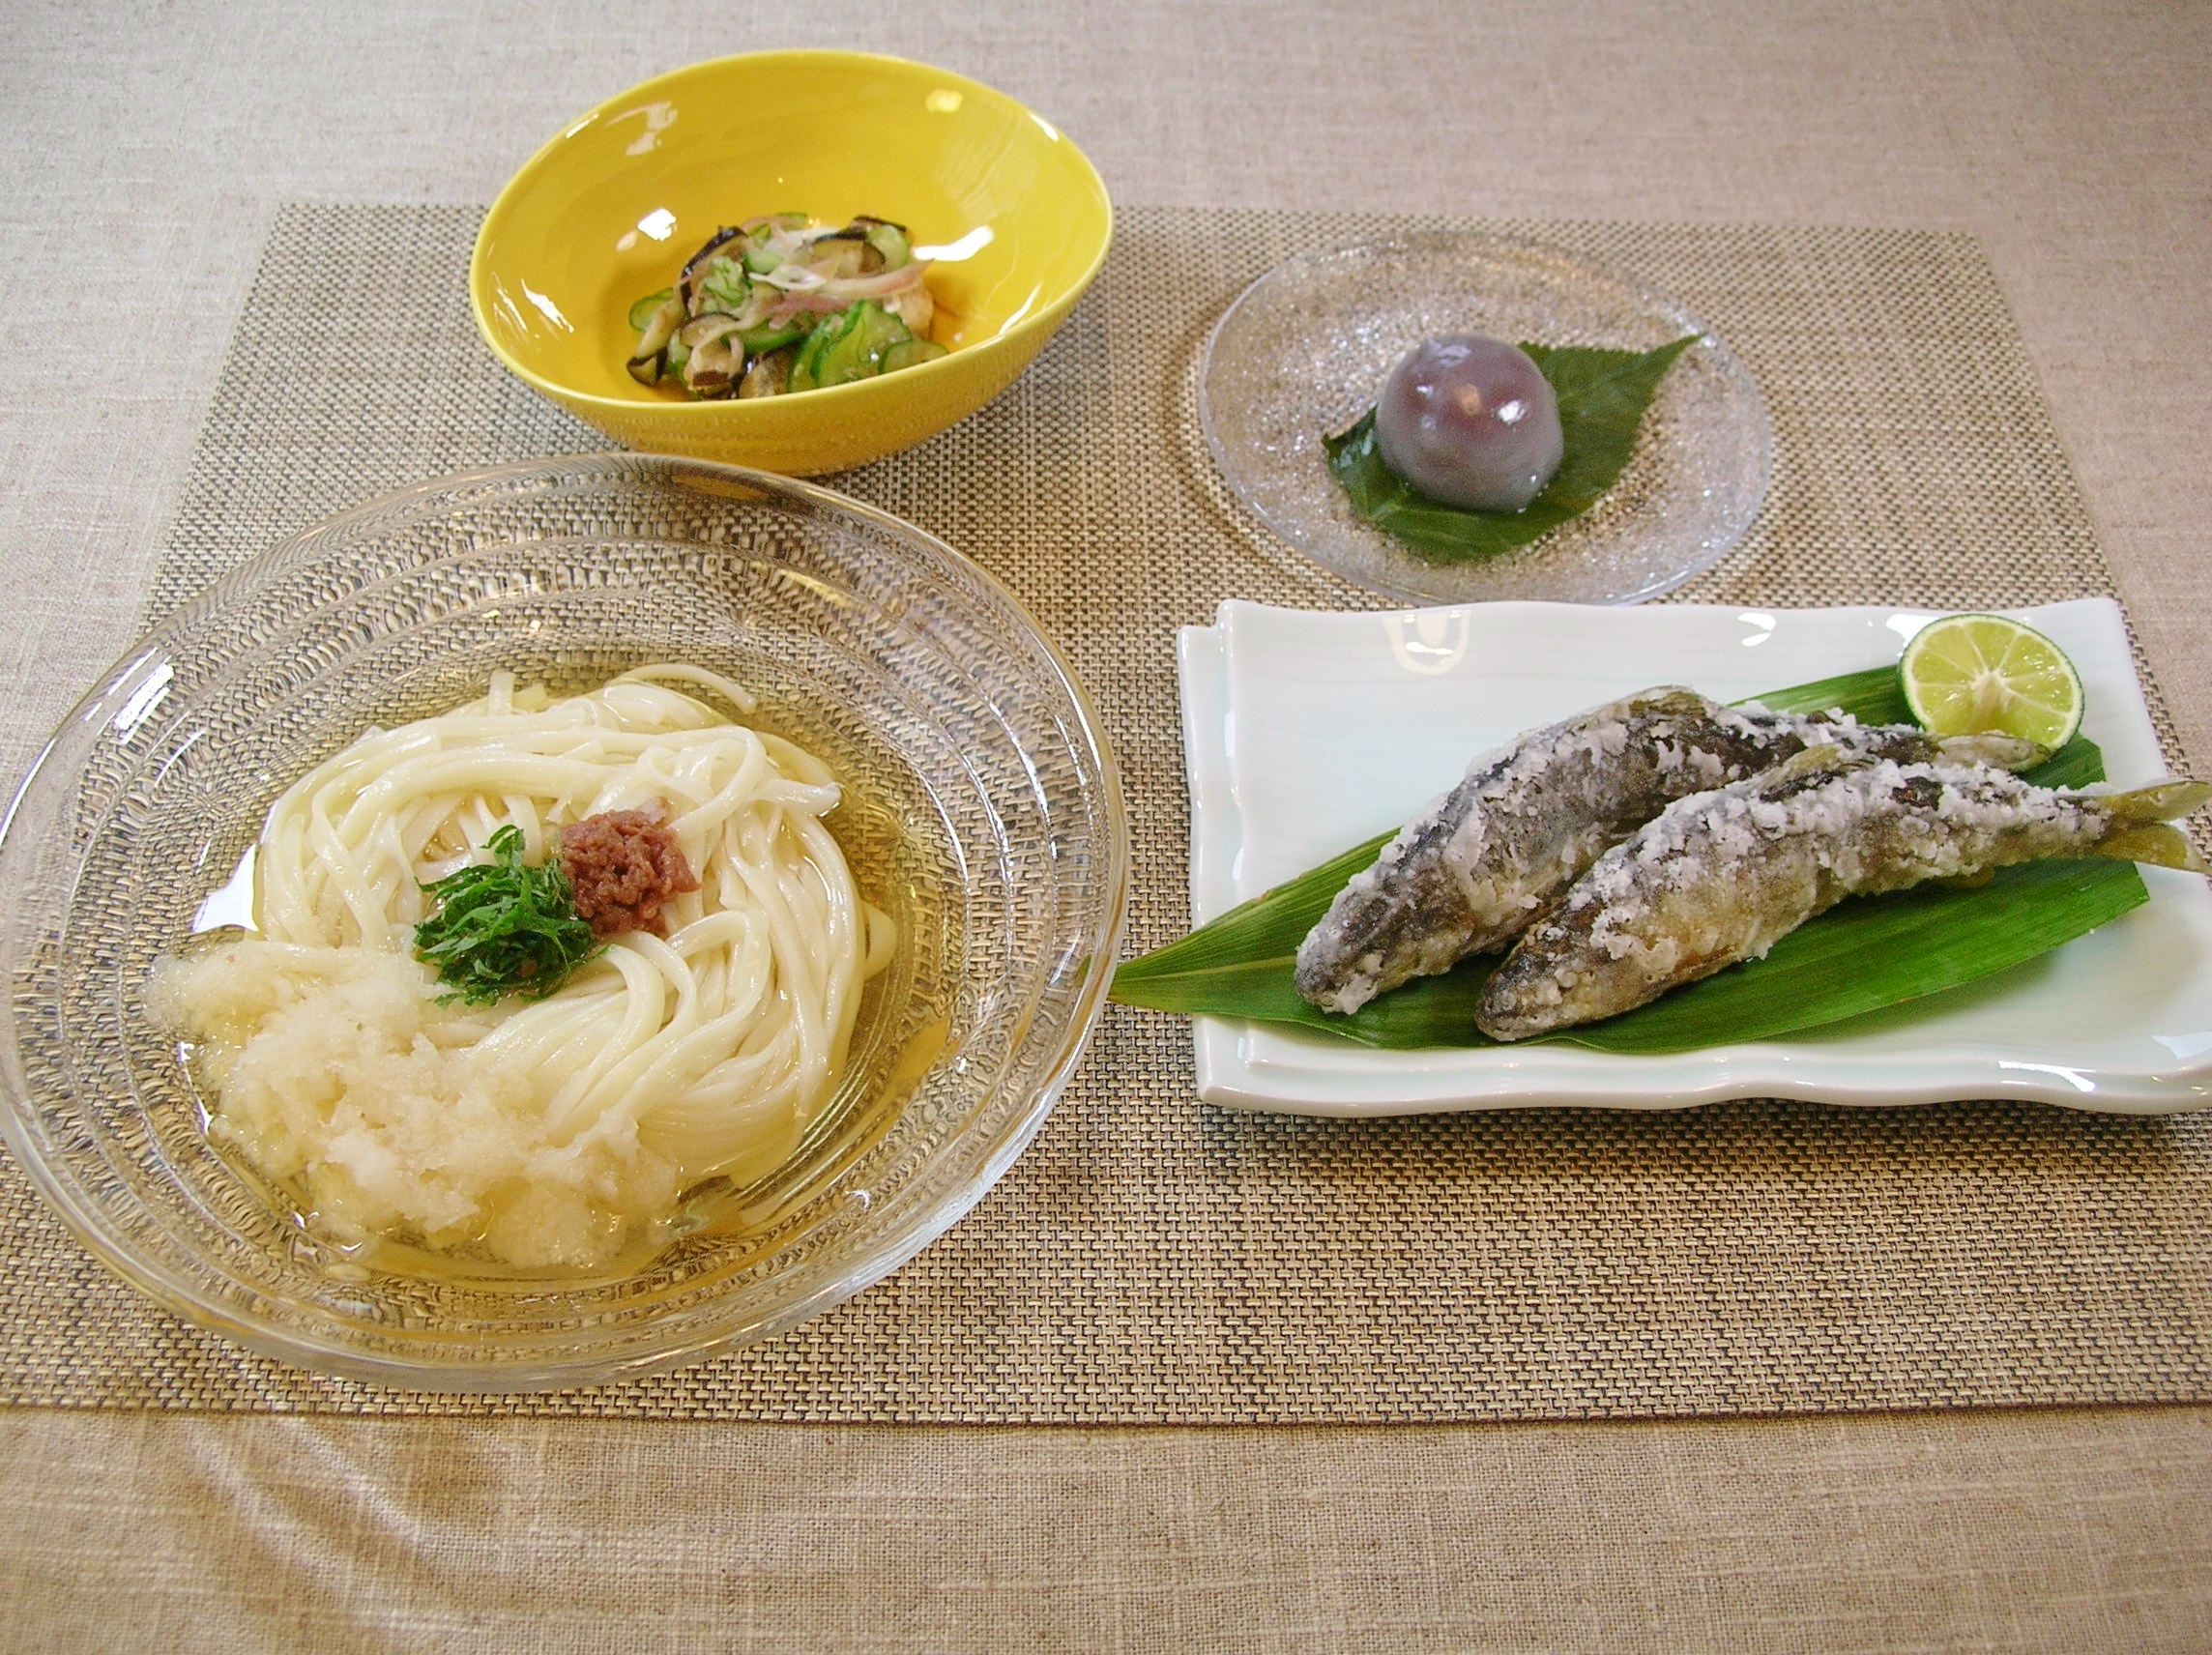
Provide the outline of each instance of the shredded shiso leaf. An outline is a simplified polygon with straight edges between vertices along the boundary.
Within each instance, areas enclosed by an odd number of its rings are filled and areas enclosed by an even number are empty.
[[[1664,376],[1676,358],[1700,336],[1691,334],[1645,353],[1589,347],[1521,344],[1556,392],[1564,446],[1559,469],[1541,493],[1520,512],[1486,512],[1443,505],[1416,492],[1386,466],[1375,442],[1372,407],[1347,430],[1322,439],[1329,467],[1357,511],[1429,562],[1457,563],[1491,557],[1528,544],[1590,509],[1620,476],[1633,450],[1638,430]]]
[[[1734,966],[1628,1014],[1547,1037],[1615,1053],[1659,1053],[1772,1038],[1815,1029],[1967,984],[2025,962],[2148,901],[2142,878],[2130,862],[2068,858],[2013,866],[1973,889],[1938,885],[1847,903],[1783,938],[1764,959]],[[1484,985],[1501,957],[1484,956],[1384,994],[1349,1017],[1324,1012],[1299,997],[1293,982],[1297,944],[1352,877],[1371,864],[1395,833],[1384,833],[1230,912],[1181,940],[1119,967],[1109,996],[1123,1003],[1182,1014],[1291,1024],[1382,1050],[1490,1046],[1473,1022]],[[1894,669],[1884,667],[1761,696],[1760,703],[1778,712],[1841,709],[1867,722],[1904,722],[1906,716]],[[2025,777],[2044,787],[2078,787],[2104,779],[2102,754],[2079,736]]]
[[[496,830],[483,847],[495,859],[464,867],[422,888],[437,900],[433,913],[416,927],[416,953],[453,992],[439,997],[439,1003],[493,1004],[510,993],[535,1002],[550,995],[577,969],[600,951],[592,928],[577,913],[568,879],[557,857],[535,868],[524,864],[525,837],[511,823]]]

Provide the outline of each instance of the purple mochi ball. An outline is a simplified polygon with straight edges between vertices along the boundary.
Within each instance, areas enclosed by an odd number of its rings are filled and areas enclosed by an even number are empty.
[[[1375,435],[1383,461],[1413,489],[1442,504],[1484,511],[1516,512],[1527,507],[1550,481],[1561,461],[1563,443],[1556,393],[1532,360],[1513,344],[1479,334],[1455,334],[1423,341],[1392,369],[1376,407]]]

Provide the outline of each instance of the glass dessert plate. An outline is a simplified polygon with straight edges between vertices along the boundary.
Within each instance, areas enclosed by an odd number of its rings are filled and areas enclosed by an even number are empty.
[[[1639,602],[1677,586],[1720,559],[1745,533],[1765,496],[1774,445],[1765,404],[1747,367],[1701,320],[1677,303],[1555,248],[1473,232],[1429,232],[1295,257],[1255,281],[1220,318],[1205,347],[1197,398],[1206,442],[1234,493],[1274,533],[1334,572],[1391,597],[1415,600],[1546,599],[1615,604]],[[1629,465],[1594,508],[1526,547],[1497,558],[1459,563],[1434,562],[1355,513],[1327,467],[1321,438],[1349,426],[1374,400],[1391,365],[1422,338],[1468,331],[1518,341],[1649,350],[1690,334],[1702,336],[1671,368],[1644,421]]]
[[[1191,900],[1197,924],[1414,815],[1458,780],[1474,755],[1530,727],[1654,683],[1685,683],[1727,701],[1889,662],[1931,611],[1880,608],[1766,611],[1683,605],[1626,611],[1546,604],[1485,604],[1386,614],[1319,614],[1227,602],[1212,627],[1183,629],[1179,640],[1184,739],[1193,812]],[[1227,1106],[1349,1117],[1536,1105],[1668,1108],[1751,1095],[1873,1106],[2022,1096],[2108,1113],[2170,1113],[2212,1105],[2212,888],[2201,876],[2143,866],[2151,901],[2101,929],[1986,981],[1787,1038],[1655,1056],[1619,1056],[1558,1043],[1384,1053],[1293,1028],[1198,1019],[1195,1033],[1200,1096]],[[2088,697],[2083,732],[2102,746],[2112,782],[2136,786],[2165,772],[2118,607],[2099,598],[2012,612],[2056,639],[2081,670]]]

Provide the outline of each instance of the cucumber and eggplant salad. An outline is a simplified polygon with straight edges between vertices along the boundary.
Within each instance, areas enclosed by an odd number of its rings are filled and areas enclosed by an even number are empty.
[[[946,354],[927,337],[935,305],[922,280],[928,261],[915,258],[905,227],[880,218],[861,217],[841,227],[812,222],[802,215],[781,212],[720,229],[687,260],[674,287],[636,300],[627,316],[639,336],[626,365],[631,377],[648,386],[674,381],[697,398],[760,397],[831,387],[901,369]]]

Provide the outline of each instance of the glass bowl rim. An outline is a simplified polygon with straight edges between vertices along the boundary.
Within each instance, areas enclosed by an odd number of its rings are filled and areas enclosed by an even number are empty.
[[[1130,856],[1128,823],[1117,760],[1092,699],[1060,645],[1004,582],[937,536],[864,501],[806,480],[711,460],[620,450],[538,456],[468,469],[389,489],[275,539],[140,631],[42,741],[0,811],[0,874],[23,852],[16,825],[36,794],[75,781],[55,775],[52,762],[72,729],[110,722],[165,638],[215,620],[229,606],[344,530],[453,494],[483,491],[529,478],[604,469],[623,481],[699,473],[788,506],[859,521],[931,565],[972,582],[1020,624],[1023,640],[1076,716],[1063,733],[1073,746],[1086,747],[1106,866],[1095,915],[1085,928],[1093,968],[1073,994],[1049,1063],[967,1178],[917,1206],[904,1223],[840,1262],[810,1292],[744,1317],[723,1319],[694,1336],[614,1354],[567,1353],[537,1360],[482,1362],[363,1351],[339,1337],[305,1331],[268,1311],[243,1315],[163,1261],[149,1261],[109,1224],[99,1203],[35,1147],[32,1123],[42,1113],[22,1065],[21,1012],[11,1005],[0,1044],[0,1136],[46,1205],[83,1248],[116,1276],[188,1322],[296,1367],[396,1390],[481,1394],[566,1389],[632,1379],[695,1363],[725,1350],[774,1336],[884,1280],[959,1222],[991,1189],[1041,1130],[1099,1028],[1127,915]],[[23,959],[13,932],[0,928],[0,971],[14,981]],[[335,602],[392,577],[388,575],[347,588]],[[421,566],[462,559],[439,556]]]
[[[1201,434],[1219,479],[1237,502],[1281,542],[1342,579],[1400,604],[1436,605],[1487,601],[1579,601],[1619,606],[1646,602],[1685,584],[1720,562],[1750,533],[1765,507],[1776,465],[1776,443],[1766,395],[1739,352],[1694,309],[1671,294],[1604,261],[1533,236],[1503,229],[1411,225],[1353,242],[1317,246],[1289,254],[1240,287],[1209,326],[1196,357],[1193,392]],[[1260,499],[1247,468],[1217,429],[1210,389],[1215,355],[1248,305],[1257,305],[1271,284],[1295,270],[1389,253],[1408,254],[1455,247],[1489,257],[1571,268],[1579,276],[1629,298],[1649,316],[1664,316],[1700,336],[1741,399],[1756,452],[1749,505],[1726,539],[1633,590],[1598,597],[1513,593],[1451,592],[1421,578],[1418,562],[1407,554],[1405,566],[1388,575],[1354,569],[1321,529]]]

